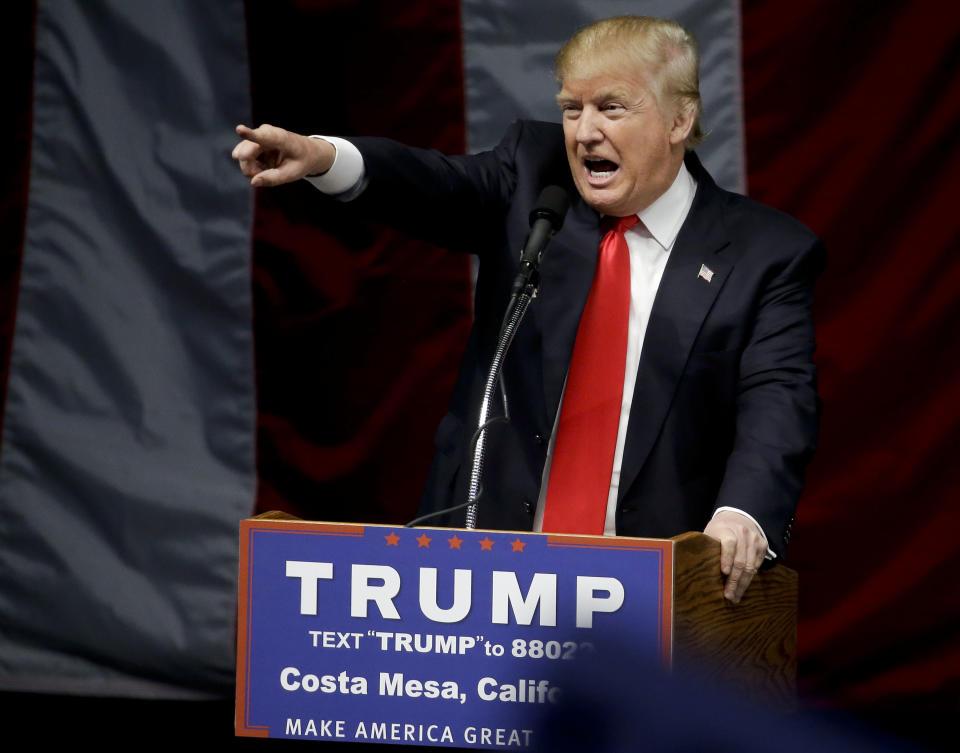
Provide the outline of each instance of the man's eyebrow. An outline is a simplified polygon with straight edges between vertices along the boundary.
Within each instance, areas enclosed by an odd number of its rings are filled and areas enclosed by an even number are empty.
[[[627,90],[617,87],[610,87],[612,88],[601,89],[595,92],[592,98],[595,101],[624,100],[628,99],[630,95]]]
[[[588,99],[591,102],[607,102],[611,100],[615,100],[624,101],[630,98],[629,92],[625,89],[617,87],[612,87],[595,91]],[[582,104],[583,98],[579,96],[566,93],[562,90],[556,96],[556,100],[559,105],[572,104]]]

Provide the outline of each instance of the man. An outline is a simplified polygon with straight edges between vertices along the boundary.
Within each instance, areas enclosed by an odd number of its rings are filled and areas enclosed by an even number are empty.
[[[329,140],[304,137],[265,125],[255,130],[240,125],[234,155],[253,186],[272,186],[310,176],[320,190],[350,202],[346,205],[448,247],[475,252],[480,258],[475,321],[448,413],[437,430],[435,457],[421,512],[438,511],[464,501],[469,472],[468,452],[483,384],[534,202],[545,184],[568,187],[573,199],[565,224],[552,241],[541,264],[541,289],[503,367],[505,391],[513,407],[509,423],[490,429],[478,527],[567,531],[560,497],[584,474],[599,472],[604,488],[596,511],[581,497],[576,500],[596,533],[663,537],[698,528],[720,540],[726,599],[738,602],[762,561],[784,553],[804,472],[815,445],[819,411],[810,307],[813,281],[822,266],[822,244],[805,228],[781,214],[718,188],[690,150],[701,139],[696,45],[688,33],[672,21],[627,16],[598,22],[575,35],[560,51],[556,65],[563,125],[517,122],[493,151],[466,157],[448,157],[379,139]],[[604,384],[603,404],[620,409],[601,443],[591,433],[610,422],[581,412],[578,400],[592,400],[597,376]],[[594,339],[616,328],[615,348]],[[602,444],[603,462],[581,460]],[[605,319],[616,297],[615,325]],[[626,221],[608,232],[606,223],[619,217]],[[463,525],[463,518],[447,517],[448,525]],[[598,366],[612,352],[611,366]]]

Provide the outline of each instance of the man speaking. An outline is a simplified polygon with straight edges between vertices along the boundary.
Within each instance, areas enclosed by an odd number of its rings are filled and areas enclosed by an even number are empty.
[[[480,260],[473,325],[449,411],[435,435],[436,453],[420,509],[427,514],[466,501],[470,446],[485,380],[536,199],[547,185],[563,186],[571,194],[570,212],[542,258],[540,290],[503,366],[503,387],[510,406],[510,421],[490,428],[477,521],[480,528],[661,537],[698,529],[720,540],[726,599],[738,602],[763,559],[784,555],[806,467],[815,446],[819,417],[811,308],[813,282],[823,264],[823,245],[808,229],[780,213],[717,187],[692,150],[701,140],[698,53],[692,35],[671,20],[619,16],[582,29],[562,47],[555,61],[562,125],[528,121],[515,123],[492,152],[450,157],[384,140],[305,137],[268,125],[236,128],[242,140],[232,154],[256,188],[305,179],[353,208],[445,247],[476,253]],[[461,513],[445,518],[448,525],[463,525]]]

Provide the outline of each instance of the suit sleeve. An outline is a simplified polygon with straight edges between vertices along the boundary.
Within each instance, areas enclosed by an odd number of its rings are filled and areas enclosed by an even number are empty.
[[[523,127],[523,123],[514,123],[494,150],[472,155],[448,156],[436,151],[410,147],[388,139],[360,138],[351,139],[363,156],[367,184],[365,190],[353,203],[359,211],[421,239],[454,250],[481,252],[488,240],[485,230],[499,229],[516,184],[515,155]]]
[[[768,536],[768,545],[779,557],[783,556],[789,540],[796,504],[803,487],[805,471],[816,447],[821,403],[817,393],[817,376],[813,356],[815,344],[811,307],[814,281],[823,266],[824,250],[820,240],[809,240],[788,263],[772,270],[760,294],[748,341],[741,354],[736,402],[735,435],[715,507],[728,506],[744,510],[756,519]]]

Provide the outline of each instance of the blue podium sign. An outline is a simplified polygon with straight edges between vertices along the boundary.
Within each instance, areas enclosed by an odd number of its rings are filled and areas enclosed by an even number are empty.
[[[559,702],[564,690],[554,679],[573,663],[602,660],[605,649],[620,650],[626,642],[637,654],[670,665],[673,543],[661,540],[321,523],[254,518],[241,523],[236,726],[237,735],[485,748],[525,748],[536,744],[534,720],[547,704]]]

